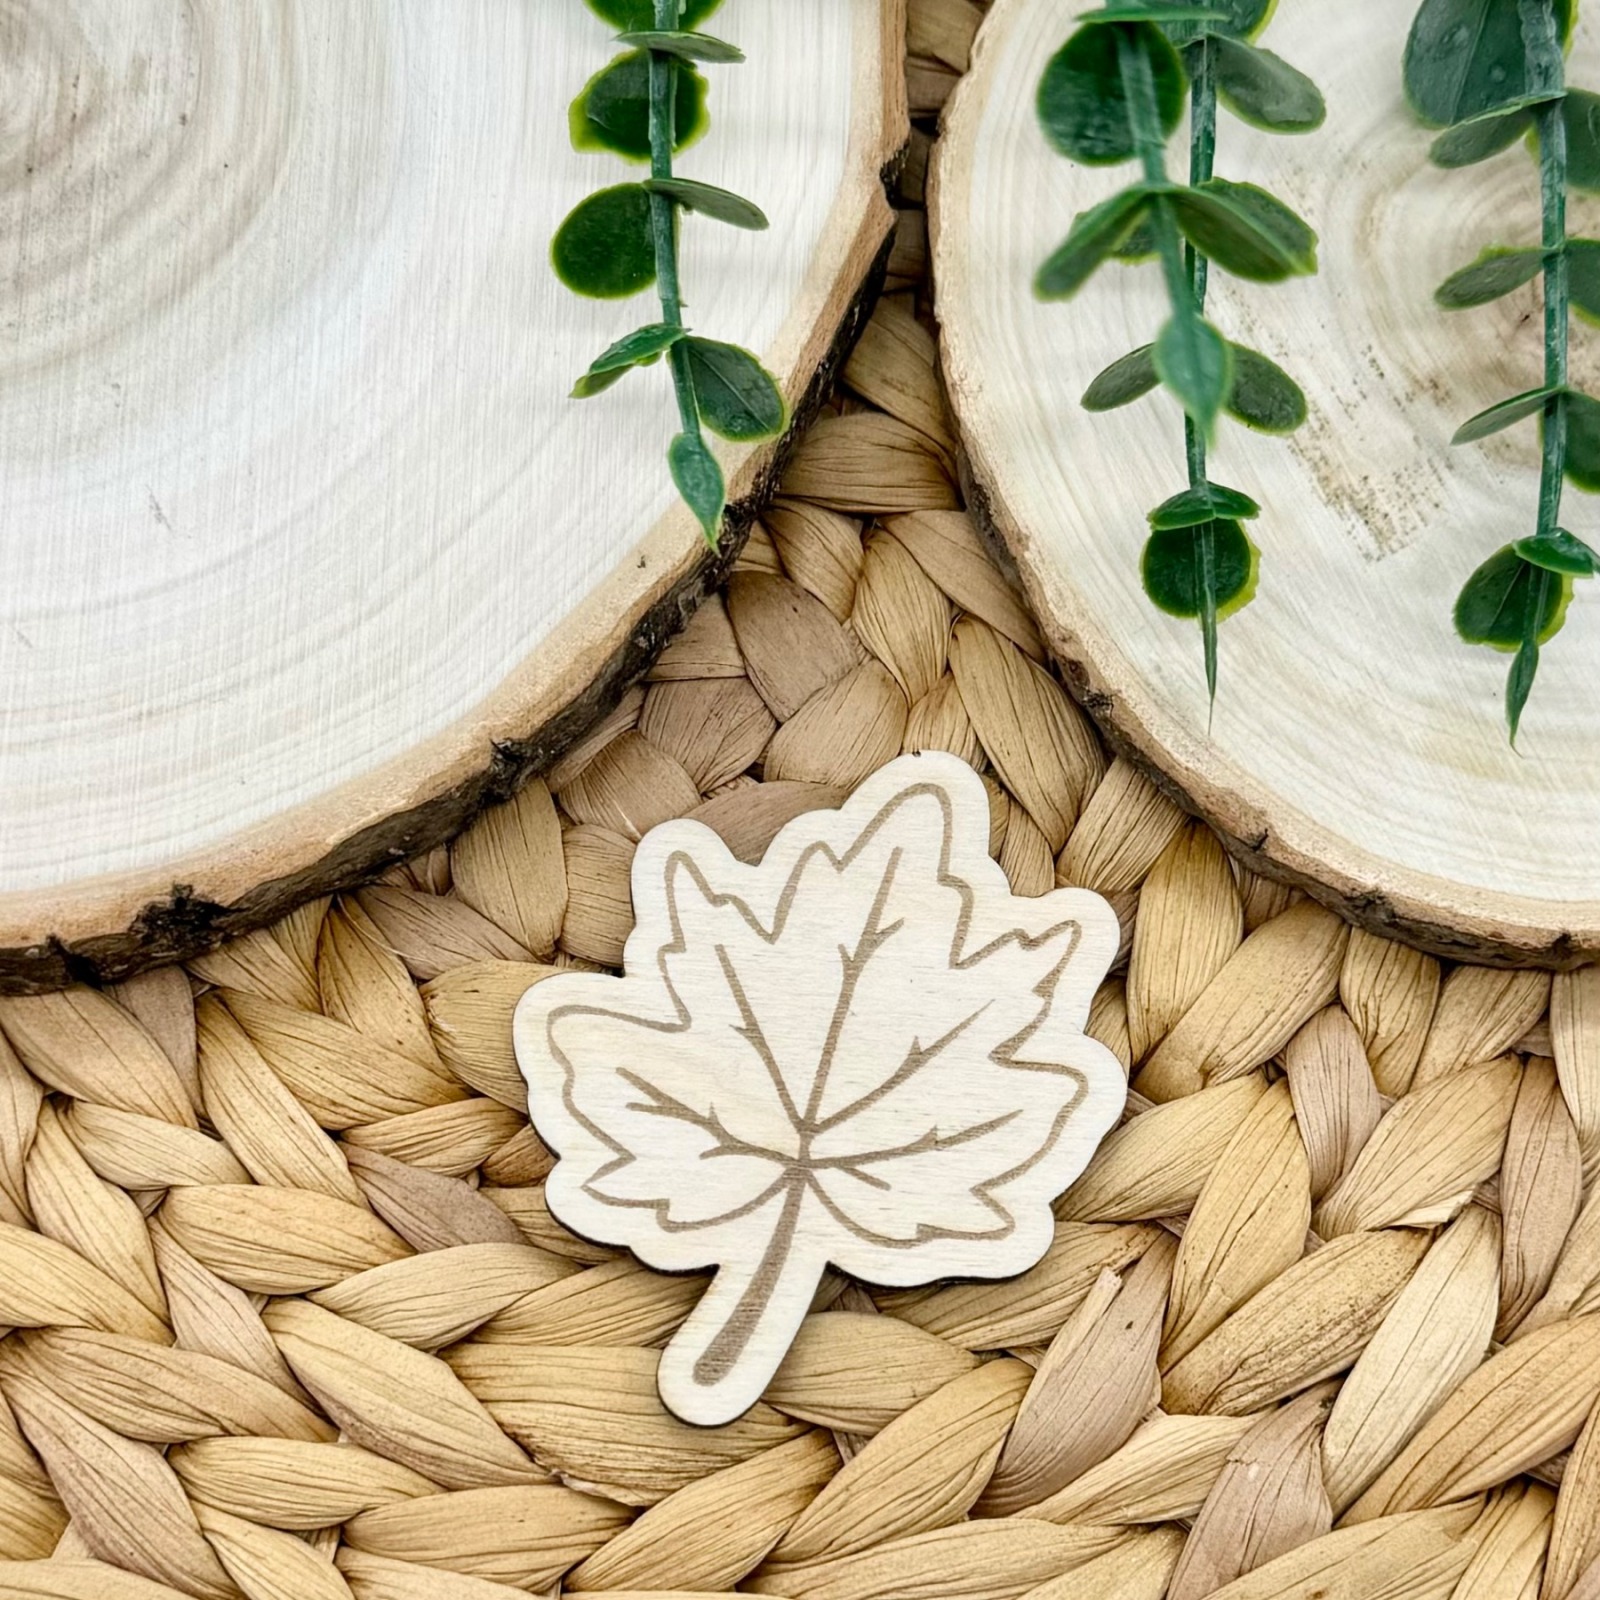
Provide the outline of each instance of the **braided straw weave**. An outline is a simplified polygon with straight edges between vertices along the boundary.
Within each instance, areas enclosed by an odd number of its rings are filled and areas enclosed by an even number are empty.
[[[597,732],[550,775],[443,850],[197,961],[119,987],[0,1002],[0,1489],[0,1595],[92,1600],[513,1600],[520,1594],[762,1594],[800,1600],[1201,1600],[1595,1600],[1600,1572],[1600,969],[1563,976],[1456,968],[1348,928],[1311,902],[1234,869],[1215,838],[1103,749],[1046,668],[1035,626],[961,511],[925,315],[923,216],[906,210],[885,301],[732,579]],[[986,774],[994,849],[1019,894],[1076,883],[1105,893],[1124,919],[1126,963],[1097,996],[1091,1027],[1134,1073],[1127,1119],[1064,1198],[1047,1258],[1017,1281],[881,1293],[834,1278],[761,1404],[726,1428],[694,1430],[664,1412],[653,1388],[657,1352],[700,1290],[565,1233],[542,1201],[550,1157],[528,1125],[508,1027],[517,996],[555,969],[615,963],[630,925],[629,860],[640,834],[669,816],[699,816],[749,858],[795,813],[829,804],[902,749],[953,749]],[[979,11],[966,0],[913,5],[913,103],[934,111],[964,65]],[[914,204],[927,149],[919,140],[906,182]]]

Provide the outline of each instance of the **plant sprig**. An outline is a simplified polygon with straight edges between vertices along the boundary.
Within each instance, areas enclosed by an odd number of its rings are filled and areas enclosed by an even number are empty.
[[[1111,411],[1164,385],[1184,406],[1188,487],[1153,509],[1141,566],[1145,592],[1162,611],[1200,623],[1209,698],[1216,701],[1218,623],[1248,603],[1254,595],[1259,554],[1242,525],[1261,510],[1250,496],[1209,479],[1206,450],[1222,411],[1262,432],[1291,433],[1306,417],[1305,397],[1293,380],[1266,356],[1228,340],[1205,316],[1210,262],[1247,281],[1274,282],[1316,270],[1316,234],[1292,209],[1262,188],[1219,178],[1214,173],[1218,103],[1257,128],[1298,134],[1319,127],[1326,111],[1310,78],[1250,41],[1266,22],[1272,0],[1220,0],[1201,6],[1173,0],[1109,0],[1079,17],[1077,29],[1048,63],[1037,93],[1037,115],[1048,142],[1063,155],[1091,166],[1139,160],[1142,179],[1076,217],[1066,239],[1038,270],[1034,290],[1041,299],[1070,299],[1107,260],[1160,262],[1171,313],[1154,341],[1115,361],[1092,380],[1082,399],[1087,410]],[[1188,185],[1168,179],[1164,148],[1180,122],[1186,97],[1191,102]]]
[[[1591,491],[1600,490],[1600,402],[1568,384],[1569,311],[1600,319],[1600,241],[1569,237],[1565,222],[1569,186],[1600,191],[1600,97],[1565,86],[1564,52],[1573,25],[1574,0],[1424,0],[1407,39],[1404,68],[1407,97],[1423,122],[1447,128],[1434,142],[1431,155],[1443,167],[1465,166],[1486,159],[1526,136],[1537,148],[1543,225],[1538,246],[1491,249],[1444,281],[1435,295],[1450,310],[1486,304],[1542,275],[1544,307],[1544,380],[1540,387],[1498,402],[1462,424],[1452,443],[1471,443],[1537,415],[1542,436],[1540,487],[1534,532],[1502,547],[1471,574],[1456,600],[1453,623],[1463,640],[1513,654],[1505,692],[1505,717],[1513,746],[1537,674],[1541,649],[1562,629],[1576,579],[1600,572],[1600,555],[1560,525],[1564,481]]]
[[[569,123],[575,149],[606,151],[651,165],[647,180],[608,187],[586,198],[564,220],[551,245],[556,273],[575,292],[593,298],[622,298],[657,285],[661,319],[637,328],[599,355],[572,390],[576,399],[598,395],[634,369],[666,360],[673,379],[680,429],[666,451],[673,482],[715,548],[726,503],[726,480],[702,430],[742,443],[781,434],[788,418],[779,386],[753,352],[694,334],[684,323],[678,256],[679,215],[683,210],[744,229],[766,229],[768,220],[756,204],[721,188],[674,176],[673,157],[705,130],[707,85],[695,64],[737,64],[745,58],[735,45],[695,30],[721,0],[585,0],[591,9],[618,30],[624,52],[592,78],[570,108]]]

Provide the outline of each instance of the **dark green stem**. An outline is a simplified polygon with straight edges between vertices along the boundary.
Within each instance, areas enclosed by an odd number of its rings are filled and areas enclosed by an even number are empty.
[[[1570,295],[1566,219],[1567,189],[1567,135],[1562,99],[1564,71],[1561,47],[1550,0],[1519,0],[1530,93],[1553,96],[1534,111],[1540,158],[1544,295],[1545,387],[1563,389],[1567,381]],[[1567,438],[1567,405],[1564,391],[1545,402],[1543,453],[1537,534],[1552,535],[1559,522]]]
[[[1204,34],[1185,52],[1191,81],[1189,186],[1196,187],[1210,180],[1214,172],[1217,119],[1217,100],[1213,52],[1210,35]],[[1186,453],[1191,487],[1199,487],[1207,481],[1207,457],[1205,436],[1192,417],[1186,415]],[[1204,315],[1208,285],[1208,259],[1189,243],[1185,247],[1185,259],[1194,306],[1198,315]]]
[[[667,180],[673,177],[673,150],[676,115],[677,68],[672,56],[652,51],[649,69],[651,173],[654,180]],[[677,252],[676,203],[664,194],[651,193],[651,214],[662,322],[674,327],[683,327]],[[687,351],[681,341],[670,350],[668,358],[673,377],[683,433],[696,440],[701,438],[700,420]],[[654,20],[657,31],[675,31],[679,21],[679,0],[654,0]]]
[[[1135,145],[1147,184],[1166,185],[1165,144],[1151,63],[1134,31],[1118,28],[1118,62]],[[1206,258],[1184,246],[1170,204],[1162,196],[1152,205],[1152,227],[1163,267],[1174,318],[1201,318],[1206,285]],[[1214,708],[1217,678],[1217,630],[1214,531],[1209,522],[1196,529],[1201,575],[1202,610],[1200,618],[1210,705]],[[1195,133],[1191,140],[1191,183],[1198,165],[1204,165],[1203,177],[1209,177],[1215,149],[1216,106],[1208,43],[1201,45],[1209,104],[1202,112],[1197,79],[1194,105]],[[1185,418],[1186,459],[1191,488],[1208,481],[1204,433],[1186,411]]]
[[[1166,186],[1165,145],[1152,66],[1136,32],[1126,27],[1117,27],[1118,63],[1129,114],[1131,133],[1147,185]],[[1195,315],[1191,283],[1183,261],[1181,239],[1173,212],[1164,197],[1157,197],[1151,209],[1151,224],[1165,275],[1174,316]]]
[[[1209,34],[1203,34],[1187,53],[1191,80],[1189,184],[1195,188],[1213,177],[1216,142],[1217,102],[1212,44]],[[1201,621],[1210,706],[1214,715],[1218,668],[1214,528],[1209,523],[1196,530],[1204,603]],[[1208,480],[1206,437],[1193,417],[1185,413],[1186,456],[1191,487],[1202,487]],[[1204,316],[1208,282],[1208,258],[1187,243],[1185,257],[1195,314]]]
[[[1518,0],[1529,94],[1547,96],[1534,113],[1540,160],[1544,302],[1544,387],[1555,390],[1544,406],[1540,489],[1536,532],[1540,538],[1554,535],[1560,520],[1568,429],[1567,395],[1570,287],[1566,218],[1568,149],[1564,107],[1564,61],[1551,0]],[[1538,632],[1547,606],[1552,575],[1541,568],[1526,603],[1523,638],[1508,681],[1506,713],[1511,740],[1514,747],[1522,710],[1539,664]]]

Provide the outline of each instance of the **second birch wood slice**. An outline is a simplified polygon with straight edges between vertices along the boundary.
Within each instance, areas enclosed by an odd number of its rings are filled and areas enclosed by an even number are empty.
[[[0,598],[0,986],[47,986],[192,952],[438,840],[578,736],[725,569],[677,501],[663,455],[676,425],[670,385],[659,366],[581,404],[567,390],[597,353],[658,312],[653,289],[628,301],[579,300],[555,279],[547,252],[560,219],[588,192],[641,176],[638,165],[569,147],[567,104],[620,48],[582,0],[118,0],[19,0],[0,19],[9,154],[0,159],[0,277],[6,285],[0,380],[0,508],[7,546]],[[685,220],[683,281],[695,330],[757,350],[798,407],[828,372],[892,222],[881,175],[904,141],[903,0],[819,0],[802,8],[744,2],[714,18],[748,63],[709,69],[711,130],[679,158],[680,174],[749,195],[773,221],[763,234]],[[773,446],[723,450],[732,502],[761,494],[778,453]]]
[[[1287,0],[1261,42],[1317,78],[1329,105],[1325,127],[1306,138],[1268,136],[1222,115],[1217,172],[1277,192],[1320,231],[1320,275],[1269,287],[1212,274],[1211,313],[1225,333],[1279,361],[1307,391],[1311,420],[1287,442],[1222,422],[1211,472],[1260,500],[1261,585],[1255,602],[1222,625],[1220,690],[1210,730],[1197,625],[1160,615],[1143,594],[1138,571],[1148,509],[1185,484],[1180,411],[1164,392],[1106,416],[1084,413],[1078,398],[1105,364],[1152,339],[1167,314],[1156,267],[1106,267],[1067,305],[1036,302],[1031,277],[1077,213],[1128,183],[1133,167],[1085,169],[1051,152],[1035,124],[1034,92],[1045,62],[1072,30],[1078,0],[996,0],[936,152],[934,265],[947,383],[980,502],[1014,558],[1056,653],[1100,724],[1228,837],[1251,865],[1298,883],[1363,922],[1472,959],[1563,964],[1600,952],[1600,595],[1581,585],[1564,631],[1546,650],[1517,753],[1507,747],[1501,712],[1507,657],[1459,641],[1450,611],[1463,580],[1490,551],[1532,529],[1537,499],[1538,443],[1532,426],[1452,451],[1453,429],[1482,406],[1539,383],[1542,357],[1536,287],[1471,312],[1445,313],[1432,300],[1437,284],[1488,246],[1538,240],[1538,170],[1520,145],[1469,171],[1438,171],[1401,94],[1401,59],[1414,7],[1367,0],[1334,6]],[[1600,22],[1580,20],[1568,72],[1576,85],[1600,81]],[[1592,390],[1600,367],[1600,339],[1574,323],[1574,381]],[[1565,515],[1580,537],[1593,535],[1593,501],[1569,487]],[[1573,194],[1570,231],[1594,234],[1600,202]],[[1182,167],[1180,134],[1168,168]]]

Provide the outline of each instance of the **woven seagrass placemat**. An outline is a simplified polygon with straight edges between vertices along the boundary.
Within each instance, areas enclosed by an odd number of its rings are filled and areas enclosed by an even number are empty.
[[[924,138],[913,151],[888,295],[731,580],[599,731],[549,776],[445,849],[196,962],[120,986],[0,1003],[0,1445],[0,1595],[92,1600],[512,1600],[517,1595],[752,1592],[801,1600],[1333,1598],[1593,1600],[1600,1578],[1600,977],[1455,968],[1347,927],[1311,902],[1233,869],[1216,839],[1103,749],[1045,666],[1033,623],[961,511],[925,302]],[[669,816],[699,816],[750,858],[799,811],[829,805],[901,750],[953,749],[986,775],[994,849],[1019,894],[1075,883],[1105,893],[1123,917],[1126,958],[1098,996],[1091,1025],[1134,1075],[1127,1119],[1066,1196],[1046,1260],[1016,1281],[887,1293],[832,1279],[762,1403],[732,1426],[695,1430],[664,1412],[653,1387],[657,1352],[701,1289],[566,1234],[542,1202],[550,1157],[530,1128],[508,1034],[515,999],[552,969],[614,964],[630,924],[628,865],[639,835]],[[935,111],[963,66],[979,11],[966,0],[912,0],[913,103]]]

